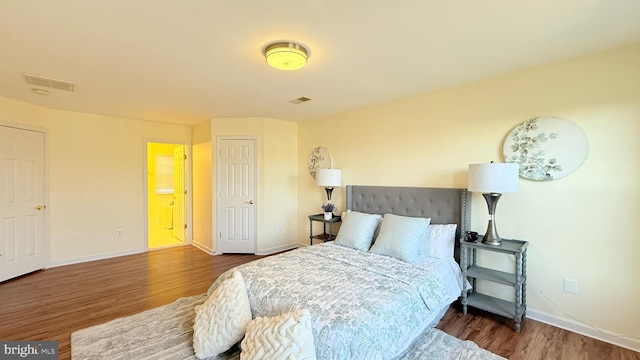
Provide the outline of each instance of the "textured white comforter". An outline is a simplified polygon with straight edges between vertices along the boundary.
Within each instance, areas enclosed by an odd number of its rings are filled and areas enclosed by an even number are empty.
[[[299,249],[239,266],[234,269],[241,272],[247,288],[253,317],[279,315],[297,308],[310,310],[313,320],[313,331],[318,359],[390,359],[402,354],[416,337],[461,293],[461,280],[459,267],[453,260],[447,261],[430,259],[417,266],[389,257],[358,251],[335,244],[331,242]],[[218,278],[211,287],[209,293],[231,274],[230,270]]]

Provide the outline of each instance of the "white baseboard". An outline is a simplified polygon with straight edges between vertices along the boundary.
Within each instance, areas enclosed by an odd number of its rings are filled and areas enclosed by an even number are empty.
[[[119,252],[104,254],[97,255],[67,260],[51,262],[48,267],[55,267],[75,264],[87,262],[91,261],[102,260],[117,257],[143,253],[145,252],[145,249],[141,249]]]
[[[215,255],[212,248],[211,247],[201,243],[198,242],[193,240],[192,245],[201,250],[211,255]]]
[[[528,308],[526,313],[526,317],[547,324],[573,332],[625,348],[638,352],[640,352],[640,339],[636,339],[625,337],[619,334],[616,334],[606,330],[596,328],[574,320],[561,317],[533,309]]]
[[[289,250],[294,249],[299,247],[299,243],[289,243],[291,244],[287,244],[271,248],[258,250],[255,255],[269,255],[280,252]]]

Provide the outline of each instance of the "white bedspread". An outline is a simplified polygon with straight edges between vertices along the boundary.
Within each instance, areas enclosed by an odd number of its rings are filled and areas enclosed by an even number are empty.
[[[411,343],[442,310],[461,294],[461,279],[459,267],[453,260],[448,261],[429,259],[417,267],[393,258],[358,251],[331,243],[324,243],[266,258],[236,267],[241,273],[246,284],[253,316],[274,316],[300,307],[309,310],[313,319],[313,330],[318,359],[389,359],[403,353]],[[210,288],[209,293],[231,274],[230,270],[218,278]]]

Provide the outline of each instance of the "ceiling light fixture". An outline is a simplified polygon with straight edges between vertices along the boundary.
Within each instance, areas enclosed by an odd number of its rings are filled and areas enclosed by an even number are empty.
[[[299,44],[291,42],[278,42],[267,46],[264,51],[264,54],[268,64],[272,67],[281,70],[296,70],[305,66],[308,58],[308,50],[303,46]]]

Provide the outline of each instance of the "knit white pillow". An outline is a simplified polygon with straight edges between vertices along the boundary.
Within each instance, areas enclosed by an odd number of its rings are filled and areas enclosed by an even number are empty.
[[[457,224],[432,224],[428,226],[430,233],[426,251],[428,257],[439,259],[453,259],[454,257],[455,239]]]
[[[257,317],[248,324],[244,340],[242,341],[240,359],[245,360],[259,359],[264,360],[279,360],[283,359],[294,360],[316,360],[316,355],[310,313],[305,309],[299,309],[288,313],[273,317]]]
[[[234,271],[230,278],[222,282],[218,288],[214,290],[203,304],[195,307],[196,316],[194,323],[193,345],[196,358],[203,359],[215,356],[230,349],[236,343],[241,340],[245,333],[246,327],[252,318],[248,296],[242,276],[238,271]]]

